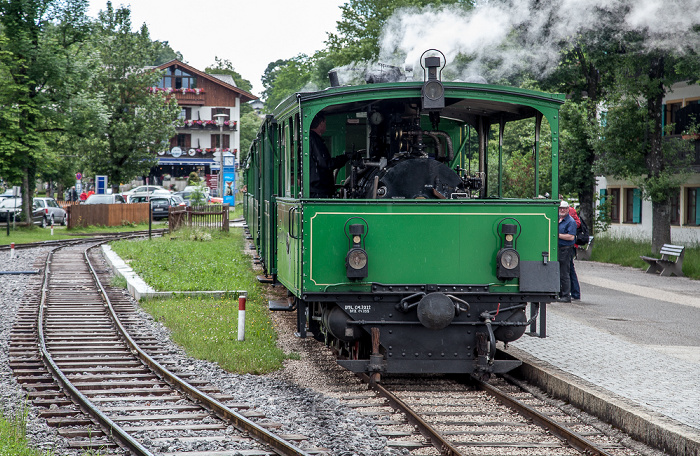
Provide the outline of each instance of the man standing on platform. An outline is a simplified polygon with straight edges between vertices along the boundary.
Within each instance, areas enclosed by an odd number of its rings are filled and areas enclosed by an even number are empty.
[[[573,218],[569,215],[569,204],[562,200],[559,207],[558,242],[558,259],[560,271],[560,292],[558,302],[571,302],[571,284],[570,269],[571,263],[574,253],[574,249],[576,230],[576,223]]]

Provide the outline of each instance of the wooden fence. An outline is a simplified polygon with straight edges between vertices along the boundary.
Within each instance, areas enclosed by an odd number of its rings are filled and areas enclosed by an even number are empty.
[[[79,204],[69,205],[65,208],[68,214],[68,230],[76,227],[99,226],[120,226],[126,223],[144,223],[149,221],[150,206],[149,203],[132,203],[128,204]]]
[[[193,227],[220,228],[223,231],[229,232],[229,204],[211,205],[190,207],[178,206],[169,208],[169,231],[172,232],[184,226]]]

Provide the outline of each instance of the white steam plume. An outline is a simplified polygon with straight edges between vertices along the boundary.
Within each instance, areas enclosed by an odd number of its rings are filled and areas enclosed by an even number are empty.
[[[485,77],[491,83],[525,69],[535,74],[548,74],[558,63],[562,44],[567,43],[582,33],[598,30],[607,24],[622,33],[636,31],[645,33],[650,48],[666,51],[681,52],[689,48],[700,49],[700,42],[689,42],[688,33],[692,27],[700,24],[700,6],[698,0],[514,0],[503,2],[486,0],[469,12],[455,6],[399,9],[386,23],[380,41],[380,62],[401,67],[413,66],[415,79],[423,79],[419,58],[426,49],[438,49],[445,54],[448,66],[459,56],[464,63],[450,79],[483,82]],[[515,29],[519,34],[518,42],[509,42],[515,38]]]

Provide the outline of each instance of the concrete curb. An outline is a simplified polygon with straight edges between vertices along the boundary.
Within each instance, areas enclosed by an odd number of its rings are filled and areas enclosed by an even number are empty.
[[[510,346],[505,354],[522,360],[524,364],[514,372],[517,376],[539,387],[551,395],[569,403],[625,432],[635,439],[675,456],[700,456],[700,433],[696,430],[658,413],[649,410],[631,401],[568,373],[517,348]],[[682,392],[678,392],[678,400],[682,401]]]
[[[150,286],[141,278],[113,251],[109,245],[103,244],[102,249],[107,262],[115,274],[124,277],[127,283],[127,289],[130,294],[135,300],[139,301],[143,298],[169,298],[175,296],[205,296],[218,298],[228,296],[238,297],[247,295],[247,292],[243,290],[229,291],[164,291],[166,292],[157,291]]]

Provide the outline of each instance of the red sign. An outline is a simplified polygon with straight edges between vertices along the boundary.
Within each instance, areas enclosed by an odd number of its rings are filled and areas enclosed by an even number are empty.
[[[211,189],[215,189],[219,186],[217,186],[218,182],[218,174],[206,174],[206,180],[207,186]]]

